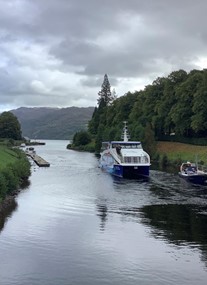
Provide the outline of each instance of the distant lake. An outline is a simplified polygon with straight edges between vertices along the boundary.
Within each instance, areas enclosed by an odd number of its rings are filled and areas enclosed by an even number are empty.
[[[35,146],[36,153],[52,164],[49,168],[40,168],[32,163],[32,174],[30,178],[30,183],[18,196],[13,204],[0,218],[0,254],[1,258],[0,275],[1,285],[124,285],[167,285],[172,284],[181,285],[206,285],[207,275],[207,188],[190,186],[180,179],[176,173],[172,174],[154,169],[150,173],[150,181],[115,179],[98,168],[98,160],[94,154],[65,149],[69,141],[56,141],[48,140],[44,146]]]

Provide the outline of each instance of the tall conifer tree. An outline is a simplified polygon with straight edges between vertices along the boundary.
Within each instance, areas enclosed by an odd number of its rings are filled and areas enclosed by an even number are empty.
[[[104,106],[102,107],[107,106],[114,100],[112,99],[114,99],[112,94],[111,91],[111,86],[109,81],[108,78],[107,73],[106,75],[105,73],[104,78],[101,88],[101,89],[98,93],[99,98],[98,99],[98,103],[99,107]]]

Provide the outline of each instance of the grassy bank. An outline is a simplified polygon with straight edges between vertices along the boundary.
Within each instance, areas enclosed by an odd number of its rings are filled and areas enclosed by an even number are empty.
[[[0,146],[0,169],[6,168],[5,167],[9,164],[11,164],[18,160],[18,154],[14,151],[11,149],[5,146],[1,145]]]
[[[188,161],[195,162],[197,158],[198,163],[207,165],[207,146],[199,146],[182,143],[161,141],[157,143],[157,151],[160,157],[166,156],[168,161],[171,163],[179,163],[183,161]]]
[[[3,145],[0,145],[0,202],[5,199],[5,197],[9,194],[14,193],[12,192],[18,189],[18,188],[24,180],[28,179],[30,175],[30,164],[26,156],[23,152],[18,149],[13,149]]]

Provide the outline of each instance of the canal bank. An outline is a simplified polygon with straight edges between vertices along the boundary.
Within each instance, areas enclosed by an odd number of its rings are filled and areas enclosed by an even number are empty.
[[[1,209],[4,209],[10,202],[17,193],[19,193],[20,185],[25,181],[27,181],[31,173],[30,170],[30,164],[26,156],[23,152],[16,148],[12,148],[8,147],[5,145],[1,145],[0,148],[0,205]]]

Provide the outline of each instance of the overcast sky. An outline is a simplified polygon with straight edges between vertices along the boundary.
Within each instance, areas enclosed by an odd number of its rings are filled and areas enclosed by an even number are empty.
[[[65,107],[76,106],[80,107],[95,106],[97,102],[97,94],[101,87],[105,73],[107,73],[111,84],[119,97],[129,91],[133,92],[144,88],[159,76],[166,76],[172,71],[183,69],[187,71],[194,69],[202,69],[207,67],[207,0],[81,0],[0,0],[0,111],[21,107],[38,107],[42,106],[57,107]]]

